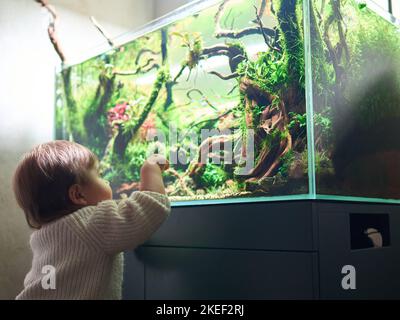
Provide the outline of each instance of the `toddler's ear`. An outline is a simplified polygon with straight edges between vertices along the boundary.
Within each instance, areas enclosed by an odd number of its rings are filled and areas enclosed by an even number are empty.
[[[73,204],[78,205],[87,205],[87,201],[83,194],[81,185],[75,184],[71,186],[68,191],[69,197]]]

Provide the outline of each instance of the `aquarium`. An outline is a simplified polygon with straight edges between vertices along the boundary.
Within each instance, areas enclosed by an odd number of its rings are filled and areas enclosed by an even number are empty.
[[[121,37],[122,41],[103,53],[72,65],[63,65],[56,78],[56,138],[76,141],[89,147],[99,157],[101,173],[111,184],[115,198],[120,198],[139,188],[140,166],[150,153],[162,153],[169,159],[170,167],[163,176],[168,195],[175,205],[301,199],[331,199],[381,201],[397,201],[400,197],[399,141],[400,91],[400,36],[397,20],[369,2],[349,0],[204,0],[195,1],[153,22],[139,30]]]

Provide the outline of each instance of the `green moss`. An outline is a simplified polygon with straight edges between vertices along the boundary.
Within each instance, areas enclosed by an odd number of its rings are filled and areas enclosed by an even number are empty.
[[[289,112],[290,120],[288,127],[290,129],[294,128],[297,126],[299,126],[301,128],[305,128],[307,124],[306,120],[307,116],[306,113],[302,114],[300,114],[293,112]]]
[[[279,22],[279,30],[281,35],[280,40],[280,45],[283,49],[284,53],[284,59],[286,63],[286,71],[289,83],[298,87],[299,91],[304,88],[305,78],[304,55],[304,49],[302,33],[302,1],[292,0],[274,0],[274,4]]]
[[[252,80],[263,90],[270,93],[277,92],[280,87],[287,82],[288,78],[286,60],[284,56],[280,53],[274,50],[260,53],[259,58],[255,61],[246,60],[240,64],[237,71],[241,76],[246,77]]]
[[[129,144],[126,150],[126,159],[130,159],[127,162],[122,160],[112,153],[109,158],[108,163],[103,164],[104,168],[104,178],[109,181],[111,185],[116,187],[123,183],[138,182],[140,179],[140,169],[147,157],[148,144],[140,143],[133,144]]]
[[[291,150],[285,154],[281,159],[281,165],[278,171],[278,172],[282,177],[287,178],[288,176],[289,170],[292,163],[294,159],[294,154],[292,150]]]
[[[227,173],[219,166],[210,163],[205,166],[205,168],[204,172],[200,178],[200,185],[208,189],[221,187],[226,181],[228,177]]]

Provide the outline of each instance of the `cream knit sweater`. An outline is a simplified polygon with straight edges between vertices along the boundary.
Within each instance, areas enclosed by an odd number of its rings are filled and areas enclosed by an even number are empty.
[[[166,196],[157,193],[147,192],[135,192],[128,198],[118,201],[110,200],[102,202],[95,206],[86,207],[46,225],[32,233],[30,243],[33,253],[33,260],[31,269],[25,278],[23,291],[18,295],[16,299],[121,299],[123,267],[123,251],[133,249],[147,240],[159,227],[170,212],[170,204]],[[54,267],[55,290],[42,285],[44,278],[48,272],[45,266]]]

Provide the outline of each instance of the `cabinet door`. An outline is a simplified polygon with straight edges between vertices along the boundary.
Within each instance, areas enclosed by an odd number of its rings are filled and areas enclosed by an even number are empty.
[[[399,275],[400,265],[400,206],[364,204],[326,204],[320,203],[318,207],[319,217],[319,240],[320,290],[321,298],[330,299],[367,299],[400,298],[400,279]],[[353,232],[364,233],[364,229],[375,229],[383,235],[385,247],[375,248],[368,244],[368,235],[365,233],[365,242],[354,243],[354,239],[359,239]],[[355,223],[359,224],[361,229],[357,230],[357,226],[351,225],[351,218],[357,215]],[[351,271],[341,270],[345,266],[353,266],[355,273]],[[355,289],[347,288],[355,280]],[[347,276],[344,282],[345,290],[342,285],[342,279]],[[355,274],[355,279],[351,279],[350,273]],[[388,229],[383,227],[388,221]]]
[[[145,263],[145,299],[311,299],[317,296],[313,279],[313,271],[316,267],[316,255],[312,253],[233,250],[201,249],[143,247],[140,251],[139,257]]]
[[[156,246],[193,247],[241,249],[253,249],[289,251],[315,251],[313,239],[312,203],[305,201],[297,202],[274,202],[199,206],[185,207],[173,207],[170,216],[146,244]]]

